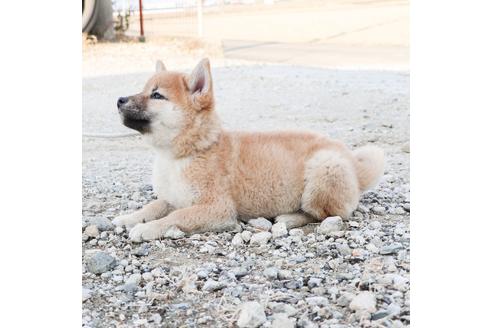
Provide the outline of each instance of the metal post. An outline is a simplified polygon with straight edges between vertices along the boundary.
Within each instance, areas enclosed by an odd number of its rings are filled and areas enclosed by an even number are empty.
[[[203,15],[202,0],[197,0],[197,17],[198,33],[198,37],[201,38],[202,38],[203,34]]]
[[[143,21],[143,17],[142,8],[143,8],[142,4],[142,0],[139,0],[139,7],[140,25],[140,34],[139,41],[144,42],[145,40],[144,32]]]

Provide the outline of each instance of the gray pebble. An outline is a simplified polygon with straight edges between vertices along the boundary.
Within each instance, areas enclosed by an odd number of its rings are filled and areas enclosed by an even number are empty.
[[[104,231],[111,230],[115,227],[114,226],[111,221],[107,218],[103,217],[94,217],[96,218],[92,218],[88,221],[90,225],[96,225],[99,230],[100,231]]]
[[[331,233],[340,231],[343,227],[343,222],[341,217],[337,216],[333,217],[331,217],[325,218],[317,229],[317,233],[322,234],[331,234]]]
[[[248,302],[241,304],[240,311],[238,319],[236,323],[238,327],[243,328],[255,328],[261,325],[266,322],[266,316],[263,307],[260,303],[252,301],[254,302]]]
[[[381,255],[385,255],[396,254],[399,250],[403,249],[403,245],[400,243],[392,243],[392,244],[381,247],[380,252]]]
[[[100,274],[110,270],[115,267],[117,263],[114,257],[105,252],[99,251],[94,254],[88,259],[86,263],[88,271],[96,274]]]
[[[226,285],[224,282],[212,280],[213,279],[210,279],[206,281],[202,288],[202,290],[211,292],[216,291],[222,289],[226,287]]]
[[[266,278],[274,280],[273,279],[278,279],[278,269],[274,267],[268,267],[270,268],[266,268],[263,272],[263,274]]]

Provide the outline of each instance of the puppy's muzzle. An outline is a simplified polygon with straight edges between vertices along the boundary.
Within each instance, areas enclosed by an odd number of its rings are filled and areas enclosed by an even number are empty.
[[[150,130],[151,115],[146,111],[139,108],[135,104],[129,97],[120,97],[117,102],[118,111],[121,117],[123,124],[128,127],[143,133],[149,132]]]

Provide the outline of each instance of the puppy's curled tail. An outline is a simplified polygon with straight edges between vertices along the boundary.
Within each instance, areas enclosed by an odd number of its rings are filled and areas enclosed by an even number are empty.
[[[361,192],[368,190],[370,188],[375,186],[383,174],[384,173],[385,159],[384,152],[381,148],[371,145],[367,145],[355,150],[354,152],[355,158],[355,166],[359,184],[359,188]]]

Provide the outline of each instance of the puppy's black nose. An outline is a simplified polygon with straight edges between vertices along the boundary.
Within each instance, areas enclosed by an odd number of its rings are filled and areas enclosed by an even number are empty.
[[[117,102],[117,106],[119,107],[123,105],[128,102],[128,97],[120,97]]]

